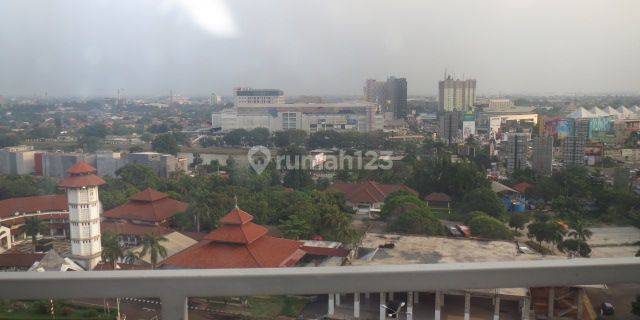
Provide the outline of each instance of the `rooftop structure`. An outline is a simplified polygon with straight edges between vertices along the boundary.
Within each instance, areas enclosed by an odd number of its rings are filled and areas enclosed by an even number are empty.
[[[186,211],[188,207],[186,203],[172,199],[166,194],[150,188],[148,188],[130,197],[130,201],[127,203],[104,212],[103,217],[110,219],[115,219],[133,221],[146,224],[165,225],[171,217],[178,213]]]
[[[256,89],[244,87],[239,87],[234,89],[234,97],[235,107],[241,107],[245,105],[252,104],[279,104],[284,103],[284,93],[282,90],[274,89]]]
[[[219,221],[220,227],[212,231],[201,241],[185,250],[170,257],[163,262],[163,268],[193,268],[197,269],[228,268],[269,268],[294,266],[306,253],[301,249],[302,243],[296,241],[268,236],[266,228],[252,222],[254,216],[236,207]]]
[[[41,260],[37,261],[30,267],[28,271],[42,272],[49,271],[56,271],[60,272],[73,271],[85,271],[82,267],[70,259],[65,257],[61,257],[55,250],[51,250],[47,252]]]
[[[402,184],[384,184],[369,180],[355,183],[343,183],[339,182],[332,185],[331,189],[343,192],[346,196],[347,204],[351,206],[360,213],[367,214],[371,211],[379,211],[388,195],[395,191],[404,190],[417,195],[416,191]]]

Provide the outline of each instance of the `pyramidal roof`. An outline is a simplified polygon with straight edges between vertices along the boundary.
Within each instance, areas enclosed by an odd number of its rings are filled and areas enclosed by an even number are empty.
[[[596,117],[605,117],[610,115],[610,114],[597,107],[595,107],[590,110],[590,112]]]
[[[59,182],[58,186],[65,188],[78,188],[92,186],[97,186],[105,184],[106,182],[95,174],[97,172],[95,168],[83,161],[80,161],[66,171],[70,176]]]
[[[67,174],[68,173],[72,175],[85,174],[95,174],[97,171],[94,167],[81,160],[80,160],[73,166],[67,170]]]
[[[204,237],[205,240],[210,240],[221,243],[242,244],[246,245],[254,242],[268,233],[267,228],[252,222],[253,216],[242,210],[236,207],[226,215],[220,219],[221,226],[214,230]]]
[[[168,195],[151,188],[148,188],[138,193],[133,195],[130,199],[136,201],[148,202],[152,202],[160,200],[168,197]]]
[[[252,221],[254,216],[236,207],[222,218],[220,220],[220,224],[235,225],[242,225]]]

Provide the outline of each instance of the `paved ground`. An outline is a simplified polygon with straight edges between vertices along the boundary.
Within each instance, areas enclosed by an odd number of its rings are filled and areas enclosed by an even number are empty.
[[[640,229],[631,226],[627,227],[600,227],[588,228],[594,233],[588,243],[592,246],[609,246],[632,245],[640,240]]]

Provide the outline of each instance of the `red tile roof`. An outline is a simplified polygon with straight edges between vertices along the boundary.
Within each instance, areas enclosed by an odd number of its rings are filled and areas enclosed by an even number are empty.
[[[131,200],[146,202],[151,202],[163,199],[168,197],[168,195],[151,188],[148,188],[130,197],[130,201]]]
[[[103,216],[108,218],[117,219],[138,220],[150,222],[162,222],[170,218],[176,214],[187,210],[189,204],[167,197],[169,196],[165,194],[152,189],[148,189],[133,196],[129,202],[125,204],[104,212]]]
[[[348,200],[353,203],[373,203],[384,202],[384,199],[391,193],[400,190],[406,190],[417,195],[418,193],[414,190],[402,184],[382,184],[375,181],[362,181],[364,182],[352,183],[336,183],[330,187],[333,189],[343,192]]]
[[[89,174],[94,174],[98,171],[95,168],[85,162],[81,160],[80,160],[73,166],[67,170],[67,174],[68,173],[72,175]]]
[[[439,193],[433,192],[435,193],[431,193],[425,197],[425,201],[445,202],[449,202],[452,200],[451,199],[447,194],[443,193]]]
[[[252,222],[253,216],[241,210],[236,208],[220,220],[222,226],[205,236],[203,240],[191,247],[165,260],[162,264],[167,268],[254,268],[294,266],[305,254],[301,247],[301,243],[291,240],[266,236],[267,229]]]
[[[527,189],[528,189],[534,186],[533,185],[529,183],[525,182],[521,182],[513,186],[512,188],[520,193],[525,193]]]
[[[120,222],[105,221],[101,222],[101,232],[109,232],[114,234],[123,235],[129,235],[142,236],[148,234],[166,235],[174,231],[166,227],[151,225],[146,225],[136,224],[128,222]]]
[[[2,219],[14,216],[16,212],[23,213],[49,212],[64,211],[68,210],[67,200],[66,195],[63,194],[59,195],[47,195],[13,198],[0,201],[0,219]]]
[[[0,255],[0,268],[28,268],[32,266],[36,261],[40,261],[44,257],[45,253],[5,253]]]
[[[95,175],[96,169],[91,166],[83,161],[80,161],[66,171],[70,174],[70,176],[59,182],[58,186],[66,188],[78,188],[88,186],[97,186],[102,185],[106,183],[103,179]]]

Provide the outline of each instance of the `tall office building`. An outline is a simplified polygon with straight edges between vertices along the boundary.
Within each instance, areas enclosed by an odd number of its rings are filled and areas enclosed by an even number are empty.
[[[521,170],[526,168],[526,157],[528,146],[528,134],[522,133],[510,133],[506,142],[505,155],[506,160],[507,164],[507,169],[510,173],[516,170]]]
[[[239,87],[234,89],[234,97],[235,107],[240,107],[244,105],[261,104],[281,104],[285,103],[284,94],[283,90],[273,89],[256,89],[243,87]]]
[[[586,138],[585,136],[569,136],[564,139],[563,144],[563,158],[565,166],[575,166],[584,165],[584,161]]]
[[[454,110],[466,112],[475,110],[474,108],[476,97],[476,79],[471,79],[463,80],[457,79],[453,79],[451,75],[445,75],[445,79],[439,82],[439,108],[441,112],[454,111]]]
[[[440,117],[439,131],[441,140],[449,144],[460,141],[462,136],[461,129],[462,120],[462,116],[460,112],[454,111],[452,112],[446,112],[442,115]]]
[[[407,111],[407,83],[406,78],[398,78],[391,76],[385,81],[379,81],[372,79],[365,80],[364,95],[366,101],[376,103],[382,107],[384,112],[392,113],[394,118],[401,118],[405,116]]]
[[[553,141],[554,141],[552,136],[538,136],[533,139],[532,162],[532,169],[536,174],[548,176],[552,173],[553,145]]]

